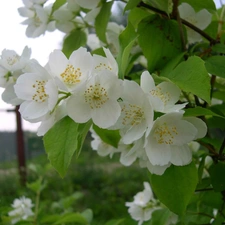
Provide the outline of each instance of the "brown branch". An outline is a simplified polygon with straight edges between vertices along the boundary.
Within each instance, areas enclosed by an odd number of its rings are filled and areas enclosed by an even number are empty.
[[[213,45],[217,43],[218,43],[218,41],[214,39],[206,33],[192,24],[187,21],[183,19],[180,19],[182,23],[183,24],[195,31],[201,35],[210,42],[211,45]],[[159,14],[164,17],[168,19],[176,19],[176,17],[174,18],[172,13],[170,16],[165,12],[149,5],[142,2],[141,1],[138,5],[138,7],[143,7]]]

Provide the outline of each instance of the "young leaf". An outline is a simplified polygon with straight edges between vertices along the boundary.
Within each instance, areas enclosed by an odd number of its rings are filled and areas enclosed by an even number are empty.
[[[164,66],[167,63],[176,56],[182,52],[182,46],[178,27],[177,22],[164,19],[156,15],[145,18],[139,23],[138,30],[139,37],[138,38],[139,44],[144,54],[148,61],[148,69],[150,73],[154,72],[156,70],[161,70]]]
[[[69,166],[73,155],[75,151],[80,151],[82,145],[82,141],[86,135],[87,131],[90,127],[90,123],[80,124],[75,123],[72,119],[66,116],[55,124],[45,135],[43,139],[46,152],[50,161],[50,162],[60,175],[62,177],[64,177]],[[83,133],[81,132],[83,129]]]
[[[63,46],[62,50],[67,57],[69,57],[73,51],[86,44],[87,38],[85,32],[81,30],[74,30],[64,39]]]
[[[208,72],[209,73],[220,77],[225,78],[225,57],[223,56],[212,56],[208,58],[205,61],[205,66]]]
[[[118,147],[118,144],[121,138],[120,133],[119,135],[119,130],[110,130],[99,128],[98,126],[94,125],[93,124],[93,128],[96,133],[101,139],[104,142],[116,148]]]
[[[119,68],[119,78],[124,79],[125,74],[126,76],[126,71],[129,61],[130,52],[137,37],[137,33],[136,33],[134,28],[129,22],[125,30],[120,34],[119,38],[120,48],[119,53],[117,59],[118,64]]]
[[[198,175],[196,167],[194,163],[192,163],[186,166],[171,166],[166,170],[164,174],[160,176],[158,175],[152,174],[150,179],[153,190],[160,201],[164,204],[173,212],[179,215],[184,214],[187,206],[195,190],[198,180]]]
[[[170,73],[166,75],[165,76],[171,80],[174,83],[182,90],[186,92],[190,92],[196,95],[204,100],[208,102],[210,102],[210,88],[211,90],[210,82],[210,78],[206,69],[205,68],[204,61],[200,58],[196,56],[191,56],[193,57],[189,57],[187,61],[182,62]]]
[[[106,31],[108,23],[111,13],[111,9],[113,2],[113,1],[109,2],[104,3],[100,11],[95,20],[95,27],[96,33],[100,40],[104,42],[105,43],[107,43],[106,36]]]

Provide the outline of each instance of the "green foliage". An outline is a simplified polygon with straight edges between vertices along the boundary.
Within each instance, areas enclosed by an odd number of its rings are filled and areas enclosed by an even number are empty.
[[[163,11],[164,11],[169,14],[170,13],[169,10],[169,5],[170,1],[168,0],[145,0],[143,1],[150,5],[154,7]]]
[[[67,2],[65,1],[67,0],[56,0],[53,5],[52,8],[52,13],[56,11],[58,9]]]
[[[139,23],[138,30],[138,35],[139,33],[138,40],[139,44],[142,49],[144,54],[148,61],[148,69],[150,73],[156,70],[162,69],[166,63],[167,63],[174,57],[182,52],[181,46],[181,41],[179,33],[178,24],[174,21],[166,20],[158,16],[154,15],[144,19]]]
[[[205,61],[205,65],[208,72],[208,73],[221,77],[225,78],[225,57],[223,56],[212,56],[208,58]]]
[[[77,124],[71,119],[67,116],[62,119],[58,122],[45,134],[44,139],[44,144],[46,152],[51,163],[53,167],[57,170],[61,177],[64,177],[70,164],[72,156],[75,152],[79,152],[82,146],[85,137],[90,127],[91,123],[81,124]]]
[[[79,48],[80,47],[85,45],[87,40],[87,37],[84,31],[80,29],[75,29],[77,30],[74,30],[64,39],[63,46],[62,50],[67,57],[69,57],[73,51]]]
[[[210,88],[211,90],[210,82],[210,78],[207,71],[206,70],[204,65],[204,61],[200,58],[196,56],[191,56],[193,57],[189,57],[187,61],[182,62],[173,70],[168,74],[165,76],[168,78],[173,82],[182,90],[186,92],[190,92],[196,95],[209,103],[210,101]]]
[[[190,200],[195,190],[198,181],[197,170],[194,163],[188,164],[190,165],[180,167],[178,166],[171,166],[166,170],[164,174],[160,176],[158,175],[152,174],[150,178],[151,184],[154,191],[159,200],[163,203],[173,212],[179,215],[183,215]]]
[[[194,11],[199,11],[204,8],[205,10],[206,8],[209,12],[214,13],[212,12],[216,11],[216,7],[214,1],[212,0],[197,1],[195,0],[180,0],[179,2],[180,4],[184,2],[189,4],[196,10]]]
[[[104,142],[110,145],[111,145],[116,148],[118,147],[118,144],[121,138],[120,133],[119,135],[119,130],[110,130],[99,128],[98,126],[94,125],[93,124],[93,128],[96,133],[101,139]]]
[[[104,42],[105,43],[107,43],[106,36],[106,31],[108,23],[111,13],[111,9],[113,2],[112,0],[111,2],[104,3],[100,11],[95,20],[95,27],[96,33],[100,40]]]

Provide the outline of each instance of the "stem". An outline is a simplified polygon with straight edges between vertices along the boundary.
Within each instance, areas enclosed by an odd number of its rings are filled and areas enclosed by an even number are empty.
[[[206,33],[192,24],[187,21],[183,19],[180,19],[182,23],[183,24],[195,31],[201,35],[211,43],[212,45],[217,43],[218,41],[214,39]],[[148,9],[159,14],[164,17],[168,19],[177,19],[172,16],[174,15],[170,15],[171,17],[168,16],[166,12],[163,11],[146,4],[142,2],[141,1],[138,5],[138,7],[143,7]]]

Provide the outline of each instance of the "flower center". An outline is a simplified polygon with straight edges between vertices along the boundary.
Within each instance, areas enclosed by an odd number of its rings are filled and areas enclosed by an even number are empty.
[[[86,89],[84,94],[85,100],[85,102],[89,104],[91,108],[92,109],[96,108],[100,108],[106,103],[109,98],[106,89],[99,84],[94,84],[96,85],[91,85]]]
[[[150,93],[152,96],[160,98],[164,104],[165,106],[167,103],[170,99],[170,94],[169,92],[163,93],[161,88],[160,87],[156,87],[155,89],[150,91]]]
[[[64,72],[60,75],[62,78],[64,83],[68,85],[69,86],[73,85],[80,82],[80,78],[82,74],[80,68],[75,69],[72,65],[67,65],[67,66]]]
[[[144,112],[141,107],[133,104],[129,104],[125,105],[122,109],[122,113],[126,114],[125,115],[122,122],[123,125],[127,125],[129,124],[133,126],[136,125],[140,124],[144,118]]]
[[[19,56],[17,55],[12,55],[11,57],[7,57],[7,60],[6,58],[8,65],[12,65],[11,66],[15,64],[15,63],[19,61]]]
[[[108,70],[112,71],[112,68],[108,65],[105,63],[99,63],[96,67],[95,65],[95,69],[99,71],[104,70]]]
[[[45,102],[48,97],[48,96],[45,91],[45,87],[46,81],[42,80],[43,81],[37,80],[36,80],[34,84],[32,86],[35,90],[36,91],[34,95],[32,96],[32,100],[36,102]]]
[[[156,129],[154,133],[154,137],[158,143],[159,144],[172,144],[174,143],[174,139],[177,134],[178,136],[177,128],[174,126],[169,126],[165,123],[163,124]]]

